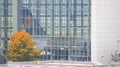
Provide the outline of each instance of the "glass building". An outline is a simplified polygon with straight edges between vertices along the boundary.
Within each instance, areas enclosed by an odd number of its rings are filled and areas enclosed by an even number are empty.
[[[12,29],[13,25],[12,27],[13,22],[12,11],[12,0],[8,0],[7,5],[8,3],[7,7],[4,6],[5,3],[4,0],[0,0],[0,36],[3,32],[3,28],[5,27],[4,21],[5,23],[4,17],[5,19],[5,9],[7,9],[8,14],[7,12],[6,15],[7,13],[7,18],[6,16],[8,23],[7,25],[8,29],[8,35],[12,35],[11,34],[13,30]]]
[[[16,0],[16,3],[12,2],[12,0],[7,0],[10,1],[10,4],[8,4],[9,8],[7,8],[11,11],[8,11],[8,26],[10,26],[9,31],[10,33],[13,29],[14,30],[11,25],[15,23],[16,23],[17,31],[24,29],[30,34],[31,34],[36,42],[36,49],[41,49],[43,50],[42,55],[39,59],[44,61],[45,60],[55,60],[74,61],[91,61],[91,0]],[[12,15],[12,10],[16,11],[17,15],[17,17],[13,19],[14,15]],[[2,20],[2,14],[4,13],[1,13],[0,20],[3,22],[1,23],[0,24],[1,25],[3,25],[2,23],[4,23]],[[13,8],[16,6],[11,7],[12,4],[16,4],[17,9]],[[17,22],[13,22],[14,19],[17,19]],[[2,6],[2,2],[4,0],[1,0],[1,4],[0,6]],[[5,8],[1,7],[0,9],[4,9]],[[2,28],[0,29],[1,31],[2,29]],[[1,27],[3,26],[0,26]]]
[[[6,63],[5,54],[7,47],[7,41],[6,43],[7,36],[5,35],[8,35],[8,38],[11,34],[13,29],[12,23],[13,25],[12,9],[11,11],[12,7],[12,0],[7,0],[9,1],[5,0],[0,0],[0,65],[2,63]],[[5,33],[6,31],[7,33]],[[8,31],[9,32],[7,32],[7,31]],[[6,38],[5,39],[5,37],[6,37]]]

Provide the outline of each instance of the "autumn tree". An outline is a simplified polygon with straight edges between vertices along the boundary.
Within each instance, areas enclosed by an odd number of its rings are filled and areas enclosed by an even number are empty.
[[[37,50],[34,48],[35,42],[36,41],[33,41],[32,37],[28,34],[30,33],[28,33],[24,30],[20,30],[22,31],[17,32],[10,37],[10,43],[8,45],[8,53],[6,57],[7,57],[7,59],[15,62],[18,61],[30,61],[37,60],[40,55],[41,51],[42,50]]]

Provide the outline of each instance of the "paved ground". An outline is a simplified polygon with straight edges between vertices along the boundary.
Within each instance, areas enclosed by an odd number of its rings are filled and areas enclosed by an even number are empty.
[[[35,61],[37,62],[7,62],[9,63],[5,65],[1,64],[0,67],[120,67],[120,63],[112,63],[110,64],[106,63],[102,64],[104,63],[98,63],[84,62],[52,62],[54,63],[48,62],[39,62]]]

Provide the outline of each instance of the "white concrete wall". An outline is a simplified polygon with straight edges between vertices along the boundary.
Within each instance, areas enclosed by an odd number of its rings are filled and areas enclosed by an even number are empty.
[[[19,5],[18,1],[20,0],[12,0],[13,6],[12,4],[13,8],[12,6],[13,18],[13,33],[15,33],[18,29],[18,23],[17,25],[18,21],[18,3]]]
[[[117,40],[120,40],[120,0],[92,0],[92,38],[91,36],[92,40],[92,49],[91,47],[92,55],[92,62],[108,62],[112,59],[110,59],[111,55],[109,55],[117,49]],[[102,60],[101,57],[101,56],[104,56]]]

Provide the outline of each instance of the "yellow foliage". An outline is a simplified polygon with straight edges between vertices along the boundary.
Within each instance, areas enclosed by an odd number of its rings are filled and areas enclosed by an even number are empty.
[[[25,49],[20,49],[20,52],[24,52],[23,53],[28,51]]]
[[[37,58],[38,57],[39,57],[41,52],[43,51],[39,50],[35,50],[34,46],[35,42],[34,40],[33,42],[32,36],[31,36],[24,30],[22,30],[15,33],[16,34],[11,35],[10,39],[10,43],[8,45],[8,54],[6,56],[8,60],[17,61],[23,61],[36,60]]]

